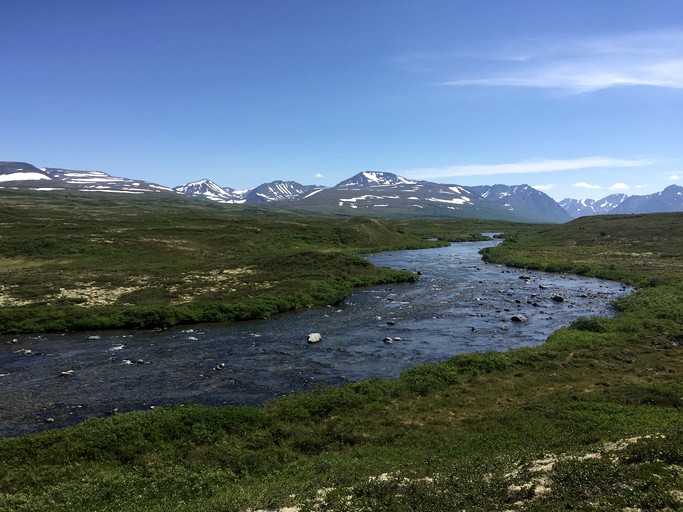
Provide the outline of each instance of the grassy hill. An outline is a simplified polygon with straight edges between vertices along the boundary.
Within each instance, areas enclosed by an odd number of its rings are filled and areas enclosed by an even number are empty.
[[[0,510],[131,510],[236,511],[295,507],[299,510],[372,511],[529,510],[680,510],[683,502],[683,282],[680,271],[683,235],[683,214],[579,219],[563,226],[508,227],[509,241],[485,254],[488,260],[523,266],[609,276],[639,285],[637,293],[618,302],[619,315],[613,319],[583,318],[553,334],[544,345],[505,352],[459,356],[443,363],[425,365],[405,371],[398,380],[374,380],[275,400],[260,408],[209,408],[186,404],[145,412],[123,414],[48,433],[0,441]],[[396,232],[428,234],[429,226],[405,223]],[[456,235],[457,225],[435,224],[433,236]],[[328,237],[316,250],[335,245]],[[173,225],[186,225],[192,221],[176,218]],[[361,219],[362,231],[373,220]]]

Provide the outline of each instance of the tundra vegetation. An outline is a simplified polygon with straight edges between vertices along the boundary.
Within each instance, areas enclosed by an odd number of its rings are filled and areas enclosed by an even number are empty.
[[[260,408],[232,407],[210,408],[187,404],[90,420],[76,427],[0,441],[0,510],[139,510],[228,511],[281,509],[354,511],[525,510],[680,510],[683,505],[683,273],[683,215],[679,214],[584,218],[559,226],[478,226],[484,230],[505,230],[506,243],[485,253],[486,260],[517,266],[608,277],[638,286],[634,294],[618,301],[616,318],[583,318],[556,332],[540,347],[456,357],[446,362],[413,367],[394,380],[377,379],[274,400]],[[277,214],[267,209],[237,209],[186,202],[16,193],[3,196],[1,242],[3,290],[15,300],[40,301],[80,282],[106,287],[134,287],[130,275],[145,283],[161,283],[141,299],[122,294],[114,305],[85,307],[69,302],[69,311],[168,303],[169,310],[189,304],[214,304],[244,296],[256,301],[279,290],[278,279],[290,279],[294,268],[311,279],[287,283],[313,303],[342,296],[350,286],[397,279],[397,274],[362,265],[352,253],[391,247],[424,246],[423,237],[447,239],[471,233],[469,221],[381,222],[370,219],[319,219]],[[181,303],[186,277],[227,271],[229,281],[249,282],[252,295],[217,297],[209,290]],[[6,317],[25,327],[9,312],[26,307],[38,313],[40,304],[3,305]],[[15,272],[36,289],[17,296]],[[178,293],[164,280],[176,273]],[[196,290],[214,285],[192,277]],[[271,264],[275,270],[255,280]],[[273,261],[289,255],[286,266]],[[45,277],[40,289],[32,279]]]
[[[125,196],[87,192],[49,193],[2,191],[0,209],[0,333],[98,329],[168,327],[173,325],[264,318],[280,312],[339,302],[349,295],[354,287],[416,280],[417,276],[410,272],[373,266],[357,253],[396,249],[413,249],[443,245],[446,240],[476,239],[481,226],[500,227],[512,224],[468,221],[454,227],[440,224],[433,240],[426,240],[427,223],[391,223],[367,217],[315,217],[265,208],[218,205],[177,196]]]

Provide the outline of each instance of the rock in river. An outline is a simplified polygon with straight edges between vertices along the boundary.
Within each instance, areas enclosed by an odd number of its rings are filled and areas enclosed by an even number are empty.
[[[310,333],[308,336],[307,341],[310,343],[316,343],[320,342],[322,338],[320,333],[316,333]]]

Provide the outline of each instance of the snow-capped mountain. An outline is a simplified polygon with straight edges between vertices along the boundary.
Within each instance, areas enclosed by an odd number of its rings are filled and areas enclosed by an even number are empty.
[[[137,194],[152,193],[174,193],[216,202],[233,204],[266,203],[280,207],[295,208],[301,211],[343,214],[366,214],[392,216],[411,215],[495,219],[523,222],[565,222],[573,216],[591,215],[608,213],[619,214],[683,211],[683,187],[672,185],[658,193],[645,196],[610,195],[598,201],[565,199],[559,204],[543,193],[527,185],[508,186],[500,185],[470,187],[413,180],[388,172],[362,172],[331,187],[304,185],[291,181],[274,181],[249,190],[235,190],[204,179],[171,189],[154,183],[111,175],[101,171],[79,171],[56,168],[38,168],[25,162],[0,162],[0,188],[27,188],[37,190],[73,190]]]
[[[628,196],[625,194],[613,194],[599,200],[587,199],[572,199],[568,198],[563,200],[558,204],[573,217],[578,217],[591,215],[606,214],[618,207]]]
[[[224,188],[207,179],[203,179],[198,181],[189,183],[185,185],[179,186],[172,188],[175,192],[193,197],[201,198],[221,203],[245,203],[245,196],[248,191],[240,191],[227,187]]]
[[[21,162],[0,162],[0,187],[11,188],[17,187],[44,190],[55,190],[76,189],[84,191],[115,192],[122,193],[141,194],[151,192],[171,192],[170,188],[146,181],[112,176],[102,171],[86,171],[66,170],[58,168],[37,168],[30,164]]]
[[[293,201],[305,196],[323,187],[308,185],[302,185],[293,181],[283,181],[279,180],[263,184],[254,189],[248,190],[236,190],[229,187],[222,187],[207,179],[176,187],[172,189],[178,193],[194,197],[206,199],[221,203],[239,204],[246,203],[268,203],[282,201]]]
[[[520,185],[512,186],[497,184],[490,186],[480,186],[468,187],[473,191],[490,201],[514,213],[516,219],[532,222],[538,222],[539,217],[543,217],[545,222],[562,223],[573,219],[559,204],[546,194],[528,185]]]
[[[614,194],[597,201],[589,199],[579,200],[565,199],[559,203],[569,214],[575,217],[604,214],[634,214],[664,212],[683,212],[683,187],[676,185],[671,185],[660,192],[648,195],[637,195],[629,196],[622,194]]]
[[[619,205],[609,213],[616,214],[655,213],[656,212],[676,212],[683,211],[683,187],[676,185],[670,185],[660,192],[648,195],[640,196],[629,196]]]
[[[368,171],[359,173],[352,177],[337,184],[336,187],[341,188],[345,188],[369,186],[384,186],[409,185],[415,185],[417,182],[405,178],[389,172],[366,172]]]
[[[305,185],[292,181],[284,181],[278,180],[272,182],[263,184],[256,188],[248,191],[244,196],[246,203],[259,203],[281,201],[290,201],[299,199],[307,195],[314,190],[322,188],[312,185]]]
[[[468,188],[456,185],[434,183],[426,181],[415,181],[387,172],[362,172],[334,186],[304,197],[297,202],[297,208],[309,210],[351,214],[396,215],[426,215],[438,217],[449,216],[469,218],[478,218],[520,220],[513,211],[505,210]],[[537,216],[536,221],[542,222]]]

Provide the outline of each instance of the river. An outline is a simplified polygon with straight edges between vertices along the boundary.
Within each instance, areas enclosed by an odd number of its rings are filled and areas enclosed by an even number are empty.
[[[443,361],[459,353],[498,351],[541,344],[552,332],[581,316],[610,316],[615,313],[609,302],[631,291],[619,283],[569,275],[517,270],[482,262],[478,251],[496,242],[470,242],[437,249],[387,252],[366,256],[373,264],[421,272],[418,283],[390,285],[357,290],[340,306],[316,308],[257,321],[172,328],[164,330],[81,332],[0,337],[0,437],[14,436],[77,424],[88,418],[185,402],[209,405],[259,405],[272,398],[312,389],[319,385],[337,385],[376,377],[395,378],[404,369],[426,362]],[[307,343],[307,334],[319,331],[323,340],[315,344]],[[524,315],[526,322],[510,321],[514,315]],[[564,301],[552,299],[559,294]]]

